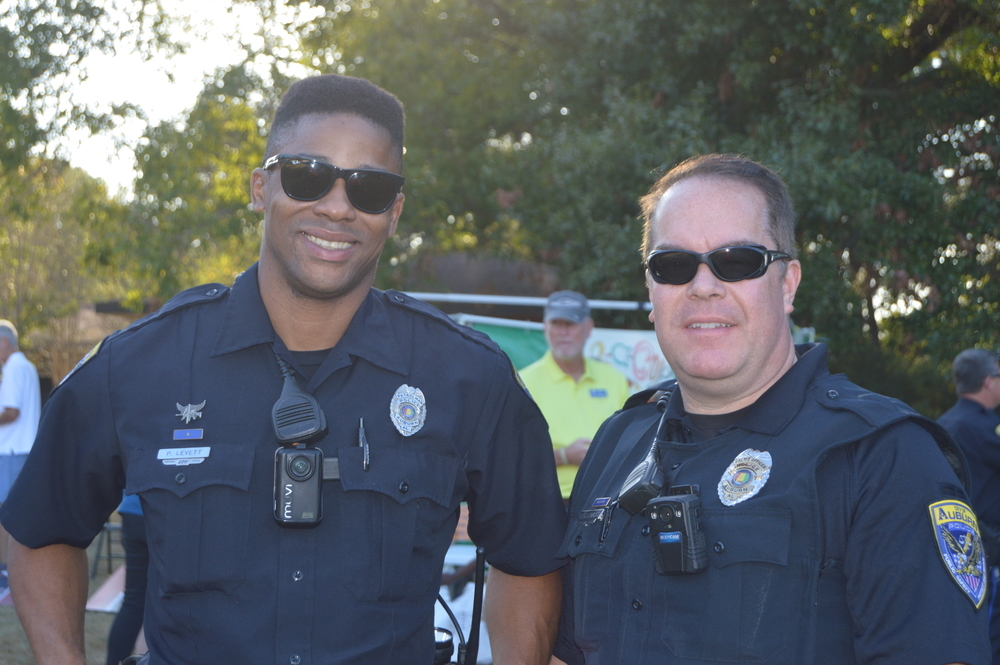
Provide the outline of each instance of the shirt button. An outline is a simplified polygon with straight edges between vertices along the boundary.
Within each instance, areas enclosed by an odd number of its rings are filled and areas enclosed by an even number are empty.
[[[633,609],[637,611],[641,610],[642,608],[642,603],[639,599],[634,599],[631,604]]]
[[[403,481],[399,484],[398,488],[399,492],[404,494],[408,492],[408,483],[405,481]]]
[[[394,298],[397,302],[401,303],[405,302],[405,300],[402,296],[398,295],[395,295]]]
[[[179,473],[175,475],[175,482],[179,484],[184,484],[186,481],[186,475],[183,473]]]
[[[676,469],[682,464],[680,463],[676,463],[672,465],[671,470]]]
[[[207,294],[205,295],[212,296],[218,293],[218,289],[214,289],[214,288],[205,293]]]
[[[293,574],[292,577],[295,582],[300,581],[304,578],[304,574],[300,570],[296,570]]]
[[[576,545],[579,545],[582,541],[582,535],[577,535],[574,541],[575,546]]]
[[[650,528],[649,525],[644,525],[640,530],[641,535],[644,536],[648,536],[650,532]]]
[[[719,541],[714,544],[713,548],[716,553],[720,554],[724,552],[725,551],[725,547],[723,542]]]
[[[295,654],[289,658],[290,665],[299,665],[300,662],[301,664],[301,658],[299,655]]]
[[[827,393],[828,398],[832,399],[836,399],[840,396],[839,395],[838,391],[834,390],[829,390]]]

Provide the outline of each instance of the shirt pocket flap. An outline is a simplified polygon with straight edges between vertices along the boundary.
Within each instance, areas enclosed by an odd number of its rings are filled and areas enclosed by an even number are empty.
[[[135,449],[131,451],[125,490],[125,494],[134,494],[153,489],[165,489],[181,499],[197,490],[214,485],[228,486],[245,492],[249,490],[255,451],[250,446],[216,445],[204,446],[210,450],[201,462],[182,464],[164,464],[166,460],[158,459],[159,449]]]
[[[710,563],[719,568],[735,563],[758,562],[788,566],[791,529],[791,514],[789,510],[771,509],[727,509],[708,509],[703,511],[703,522]]]
[[[578,514],[571,515],[566,536],[557,554],[557,558],[571,557],[575,558],[584,554],[594,554],[606,557],[613,557],[626,526],[635,518],[619,507],[608,507],[585,510]]]
[[[371,451],[368,470],[364,469],[363,449],[359,447],[343,447],[338,450],[340,481],[344,491],[374,491],[392,498],[401,505],[417,499],[428,499],[443,507],[450,505],[460,464],[459,459],[399,448],[384,452]]]

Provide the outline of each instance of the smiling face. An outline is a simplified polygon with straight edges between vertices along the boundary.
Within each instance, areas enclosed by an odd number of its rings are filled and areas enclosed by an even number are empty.
[[[252,174],[251,191],[253,208],[265,214],[259,269],[261,288],[286,300],[305,299],[326,301],[363,299],[374,279],[378,258],[387,239],[394,234],[403,206],[403,194],[398,194],[394,203],[386,212],[379,214],[363,213],[352,206],[346,195],[346,182],[340,178],[320,200],[298,201],[287,196],[282,189],[280,169],[275,167],[268,170],[256,169]],[[351,114],[305,115],[287,133],[279,147],[282,153],[312,157],[341,168],[368,168],[400,173],[401,165],[386,130],[359,116]]]
[[[687,410],[698,413],[726,413],[751,404],[794,363],[795,355],[788,322],[800,276],[799,261],[773,263],[762,277],[734,282],[720,281],[705,264],[699,265],[693,281],[682,285],[658,284],[646,274],[653,310],[651,316],[662,351],[680,382]],[[735,180],[696,176],[678,182],[665,192],[656,209],[652,231],[652,249],[681,249],[701,253],[732,245],[761,245],[774,250],[775,242],[768,232],[765,199],[755,188]]]

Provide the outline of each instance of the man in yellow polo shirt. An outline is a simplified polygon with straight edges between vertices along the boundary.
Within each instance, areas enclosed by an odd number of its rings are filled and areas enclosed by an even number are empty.
[[[603,421],[621,407],[630,394],[628,380],[609,364],[583,357],[583,348],[594,326],[587,299],[581,294],[573,291],[558,291],[549,296],[544,312],[544,334],[550,348],[542,358],[520,371],[523,381],[548,422],[563,499],[568,499],[580,464],[587,452],[592,438]]]

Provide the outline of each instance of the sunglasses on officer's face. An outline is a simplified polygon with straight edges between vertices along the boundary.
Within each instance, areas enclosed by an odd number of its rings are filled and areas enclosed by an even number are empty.
[[[328,193],[339,178],[345,179],[347,197],[352,206],[363,213],[381,214],[390,208],[406,180],[400,175],[384,171],[371,169],[342,169],[325,162],[303,156],[280,154],[271,157],[264,162],[263,168],[267,170],[276,165],[280,165],[281,184],[286,195],[293,199],[301,201],[317,201]]]
[[[776,250],[768,250],[761,246],[748,245],[742,246],[723,247],[706,253],[699,253],[678,249],[658,250],[650,253],[646,260],[646,267],[654,281],[662,284],[681,285],[690,282],[695,276],[700,264],[706,264],[717,278],[723,281],[732,282],[756,278],[764,275],[769,264],[775,261],[792,259],[790,255]]]

